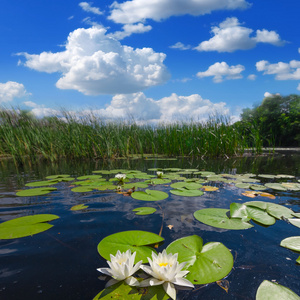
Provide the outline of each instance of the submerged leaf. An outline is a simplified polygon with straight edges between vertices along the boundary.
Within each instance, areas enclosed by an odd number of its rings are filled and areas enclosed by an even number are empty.
[[[88,206],[83,204],[80,204],[76,205],[72,207],[71,208],[72,211],[82,210],[86,208],[88,208]]]

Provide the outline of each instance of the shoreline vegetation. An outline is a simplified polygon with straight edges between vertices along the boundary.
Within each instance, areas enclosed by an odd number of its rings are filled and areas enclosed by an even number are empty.
[[[76,159],[110,159],[127,158],[135,156],[141,157],[158,155],[168,157],[186,156],[191,157],[223,157],[242,156],[245,150],[251,148],[255,154],[260,154],[262,150],[262,143],[256,128],[247,128],[247,138],[245,129],[237,124],[231,124],[229,117],[218,115],[210,118],[205,122],[180,122],[168,124],[148,125],[138,125],[134,120],[109,122],[104,121],[91,113],[80,118],[61,109],[62,116],[45,117],[41,119],[34,117],[30,112],[14,109],[1,109],[0,114],[0,157],[11,157],[15,163],[22,163],[28,160],[33,161],[44,159],[54,162],[61,158]]]

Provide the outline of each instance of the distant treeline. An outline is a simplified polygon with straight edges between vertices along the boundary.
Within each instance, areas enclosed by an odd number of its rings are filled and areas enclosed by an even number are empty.
[[[97,159],[107,159],[134,156],[132,155],[146,156],[150,154],[158,154],[168,156],[226,157],[239,155],[243,154],[245,148],[258,145],[256,150],[260,151],[260,140],[250,140],[246,138],[238,127],[231,124],[229,118],[221,116],[211,118],[206,122],[181,122],[169,124],[149,125],[137,125],[135,121],[106,122],[92,114],[79,117],[62,110],[62,116],[46,117],[40,119],[35,117],[29,112],[17,110],[1,109],[0,114],[0,156],[11,156],[17,163],[27,160],[35,160],[41,158],[54,161],[64,157],[78,159],[90,158]]]
[[[287,147],[300,147],[300,96],[292,94],[288,96],[273,95],[269,97],[264,98],[261,104],[251,109],[250,108],[244,109],[241,115],[241,121],[234,124],[243,131],[244,135],[247,139],[247,143],[251,143],[253,140],[253,133],[258,134],[257,138],[261,139],[263,146],[268,147],[278,146]]]

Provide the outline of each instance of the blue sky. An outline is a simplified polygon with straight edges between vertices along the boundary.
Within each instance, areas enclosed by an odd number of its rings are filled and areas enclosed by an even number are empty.
[[[51,0],[2,0],[0,15],[0,105],[7,108],[14,107],[30,110],[37,116],[41,117],[58,113],[61,108],[78,113],[92,112],[104,118],[115,119],[133,117],[137,120],[153,122],[165,122],[181,120],[204,120],[215,112],[228,114],[236,121],[242,109],[260,103],[265,96],[278,93],[284,95],[300,93],[300,30],[299,21],[300,2],[292,0],[272,0],[257,1],[235,0],[135,0],[121,1],[95,0],[91,2]]]

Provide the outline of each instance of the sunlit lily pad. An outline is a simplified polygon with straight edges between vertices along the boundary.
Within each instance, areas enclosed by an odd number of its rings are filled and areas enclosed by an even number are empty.
[[[156,178],[154,179],[149,180],[149,183],[157,185],[158,184],[167,184],[171,182],[171,180],[169,179]],[[145,179],[147,178],[143,178],[141,179]]]
[[[236,187],[244,189],[249,189],[250,188],[250,184],[248,183],[239,182],[235,184]]]
[[[183,188],[177,188],[179,189],[174,189],[170,190],[171,193],[178,196],[182,196],[191,197],[202,196],[204,194],[203,191],[199,190]]]
[[[291,218],[287,220],[293,225],[299,228],[300,228],[300,219],[296,218],[298,219]]]
[[[203,242],[202,238],[196,235],[181,238],[171,243],[166,249],[167,253],[171,253],[173,254],[178,253],[178,262],[187,262],[186,268],[189,272],[186,277],[190,281],[194,284],[205,284],[217,281],[225,277],[231,270],[233,266],[233,258],[231,252],[222,244],[218,242],[212,242],[208,243],[203,246]]]
[[[124,299],[129,300],[166,300],[170,299],[168,295],[165,292],[162,285],[155,286],[139,288],[135,287],[131,287],[122,281],[118,283],[107,288],[103,290],[92,299],[95,300],[109,300],[113,299],[118,300]]]
[[[77,177],[77,180],[81,180],[92,179],[92,180],[94,179],[98,179],[102,177],[101,175],[87,175],[83,176]]]
[[[66,178],[71,176],[66,174],[61,174],[59,175],[55,175],[47,176],[46,179],[53,179]]]
[[[136,212],[136,215],[147,215],[152,214],[157,211],[156,210],[156,209],[152,207],[139,207],[132,210],[132,211]]]
[[[226,215],[230,211],[226,209],[216,208],[208,208],[206,209],[202,209],[195,212],[194,213],[194,217],[199,221],[205,224],[215,227],[219,228],[236,230],[247,229],[253,227],[251,224],[246,222],[242,221],[242,219],[230,218]]]
[[[282,178],[291,179],[296,177],[292,175],[283,174],[279,174],[275,176],[277,177],[275,178]]]
[[[158,235],[150,232],[135,230],[137,231],[125,231],[116,233],[108,236],[101,240],[97,248],[100,255],[107,260],[110,260],[110,254],[115,255],[119,249],[121,253],[122,252],[126,252],[129,248],[132,253],[136,251],[135,263],[142,260],[144,264],[148,262],[147,257],[151,257],[152,251],[157,252],[150,246],[162,242],[164,239]]]
[[[194,190],[202,188],[202,185],[198,183],[192,182],[188,182],[184,181],[186,182],[177,182],[170,185],[170,187],[175,189],[179,188],[194,189]]]
[[[43,187],[39,188],[36,188],[24,190],[19,191],[15,194],[18,196],[24,197],[35,196],[43,195],[48,194],[53,191],[57,190],[57,188],[51,187]]]
[[[32,182],[25,184],[25,186],[30,187],[37,187],[48,186],[56,184],[60,182],[61,181],[57,180],[53,179],[55,180],[39,181]]]
[[[137,199],[135,200],[150,201],[156,201],[163,200],[167,198],[168,198],[168,194],[164,192],[156,190],[153,190],[147,189],[144,191],[140,191],[134,192],[131,194],[132,198]]]
[[[255,190],[260,190],[258,191],[262,190],[266,190],[267,188],[265,186],[256,184],[251,184],[250,187],[250,189]]]
[[[292,236],[294,237],[289,237],[281,241],[280,246],[299,252],[300,252],[300,236]]]
[[[266,183],[265,186],[272,189],[280,191],[285,191],[288,189],[286,188],[281,184],[277,183]]]
[[[264,174],[263,174],[259,174],[258,177],[268,179],[273,179],[277,176],[276,175]]]
[[[205,171],[201,171],[193,173],[196,175],[200,175],[204,177],[208,176],[209,175],[215,175],[215,172]]]
[[[133,187],[138,188],[147,188],[148,186],[148,184],[141,182],[136,182],[132,183],[128,183],[123,185],[122,187],[125,189],[132,189]]]
[[[11,239],[24,237],[33,235],[50,229],[53,225],[46,223],[59,218],[59,216],[51,214],[38,214],[36,215],[26,216],[17,218],[4,222],[0,224],[0,239]]]
[[[280,184],[289,190],[294,191],[300,191],[300,184],[298,183],[294,183],[288,182],[284,183],[284,182]]]
[[[300,300],[300,297],[291,290],[288,288],[276,283],[271,282],[267,280],[264,280],[259,287],[256,294],[256,300]]]
[[[72,207],[71,208],[72,211],[82,210],[86,208],[88,208],[88,206],[83,204],[80,204],[76,205]]]

